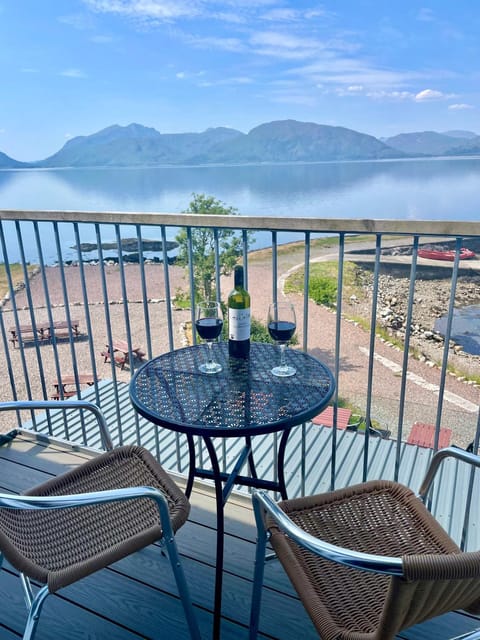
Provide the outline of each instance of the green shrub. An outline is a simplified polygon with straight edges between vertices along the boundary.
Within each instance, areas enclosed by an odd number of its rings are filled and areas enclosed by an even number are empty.
[[[315,276],[311,278],[309,286],[309,297],[317,304],[323,304],[329,306],[335,306],[337,295],[337,283],[335,279],[329,277],[319,276]]]

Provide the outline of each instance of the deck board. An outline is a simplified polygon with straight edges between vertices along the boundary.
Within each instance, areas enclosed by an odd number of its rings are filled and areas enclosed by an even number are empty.
[[[124,640],[152,639],[167,637],[173,640],[182,640],[188,636],[182,611],[169,563],[160,553],[158,545],[151,546],[78,583],[47,599],[38,630],[37,640],[52,640],[64,637],[75,639],[89,637]],[[255,543],[255,531],[249,497],[235,493],[227,505],[222,640],[247,639]],[[202,637],[211,638],[215,551],[215,504],[211,487],[198,483],[194,488],[190,518],[176,535],[200,624]],[[22,433],[11,442],[0,448],[1,483],[3,491],[18,492],[94,455],[91,451],[40,439],[33,434]],[[301,627],[303,640],[312,640],[318,636],[278,562],[267,562],[263,595],[260,639],[289,640],[297,636]],[[9,640],[21,637],[26,614],[19,580],[9,566],[5,566],[0,573],[0,637]],[[465,615],[450,614],[404,633],[399,638],[411,640],[422,640],[433,637],[440,640],[479,626],[480,622]]]

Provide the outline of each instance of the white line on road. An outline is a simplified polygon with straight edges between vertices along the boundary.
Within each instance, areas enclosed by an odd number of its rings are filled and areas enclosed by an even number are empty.
[[[455,394],[445,390],[444,395],[445,400],[460,407],[468,412],[475,413],[478,411],[478,406],[475,404]],[[423,378],[411,372],[407,372],[407,379],[421,387],[438,395],[440,390],[439,386],[429,382]],[[374,358],[379,362],[396,374],[402,374],[402,367],[396,363],[378,354],[374,354]],[[368,357],[370,353],[368,349],[360,346],[359,348],[362,353]]]

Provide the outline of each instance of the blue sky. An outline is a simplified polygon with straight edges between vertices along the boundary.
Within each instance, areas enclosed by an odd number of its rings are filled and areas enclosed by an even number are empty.
[[[0,150],[19,160],[40,160],[57,151],[71,136],[88,135],[110,125],[136,122],[165,133],[204,130],[209,127],[226,126],[247,132],[259,124],[287,118],[347,127],[379,137],[410,131],[466,129],[480,133],[480,6],[473,0],[402,0],[341,0],[320,2],[299,0],[35,0],[0,0]]]

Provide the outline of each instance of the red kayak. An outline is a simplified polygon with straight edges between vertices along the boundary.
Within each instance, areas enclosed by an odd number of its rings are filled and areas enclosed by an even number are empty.
[[[447,261],[454,261],[456,252],[453,250],[448,250],[430,249],[424,248],[418,250],[418,256],[424,258]],[[475,253],[471,250],[461,247],[460,252],[459,259],[470,259],[475,257]]]

